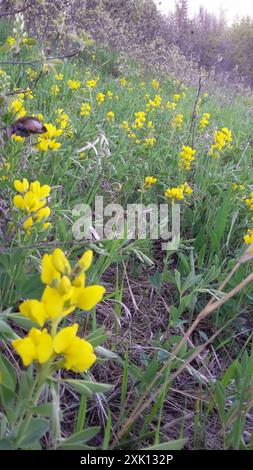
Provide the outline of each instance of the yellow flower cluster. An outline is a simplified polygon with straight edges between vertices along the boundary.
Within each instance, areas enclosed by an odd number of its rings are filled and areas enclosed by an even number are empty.
[[[109,123],[110,122],[115,120],[115,115],[113,111],[109,111],[108,113],[107,111],[106,118]]]
[[[147,176],[145,179],[144,184],[144,188],[146,189],[150,189],[155,183],[156,185],[157,180],[158,179],[152,176]]]
[[[244,239],[245,243],[253,246],[253,228],[251,229],[249,229],[247,233],[244,237]],[[253,253],[253,250],[252,251]]]
[[[74,323],[72,326],[66,327],[59,331],[54,337],[48,333],[47,329],[40,330],[35,328],[31,329],[26,337],[17,339],[12,342],[12,345],[22,359],[25,366],[29,366],[34,361],[43,364],[59,356],[64,357],[62,364],[58,364],[68,370],[78,373],[88,370],[93,365],[96,360],[93,348],[90,343],[76,335],[78,328],[78,324]]]
[[[122,87],[126,87],[127,83],[127,81],[124,77],[119,80],[119,81]]]
[[[63,74],[59,73],[55,75],[55,79],[58,81],[62,81],[64,77]]]
[[[215,131],[214,138],[214,144],[211,145],[211,149],[209,151],[208,155],[215,157],[213,158],[218,158],[225,149],[231,147],[232,137],[232,131],[227,128],[222,128],[222,129]]]
[[[29,66],[26,72],[29,80],[31,81],[35,80],[38,74],[37,74],[36,70],[35,70],[30,67]]]
[[[156,142],[156,138],[154,137],[148,137],[144,139],[144,143],[145,147],[152,147],[154,146]]]
[[[66,128],[69,124],[69,115],[65,113],[63,109],[62,108],[58,108],[56,112],[57,114],[57,118],[54,120],[59,124],[60,128],[61,129],[66,129]]]
[[[13,37],[9,37],[6,39],[6,43],[10,46],[14,46],[16,43],[16,39]]]
[[[193,191],[191,187],[189,186],[187,182],[184,183],[177,187],[168,188],[165,192],[165,197],[171,200],[172,202],[173,203],[178,200],[178,201],[183,200],[185,195],[191,195]]]
[[[23,143],[25,140],[25,138],[21,136],[14,134],[11,136],[12,141],[19,142],[19,143]]]
[[[145,147],[150,147],[154,146],[156,142],[156,138],[155,137],[151,135],[146,133],[147,129],[154,131],[155,130],[152,121],[148,121],[145,129],[145,126],[144,128],[146,121],[146,114],[144,111],[140,111],[135,113],[135,118],[134,122],[131,127],[127,121],[123,121],[120,126],[121,128],[127,130],[129,139],[135,140],[136,145],[143,143]],[[145,132],[144,136],[142,135],[143,139],[141,139],[141,136],[137,136],[135,132],[132,131],[138,129],[143,129]]]
[[[29,184],[28,180],[25,177],[22,181],[18,180],[14,180],[14,187],[19,194],[14,196],[13,201],[14,206],[25,214],[26,217],[23,223],[23,227],[27,235],[31,234],[30,230],[33,225],[37,223],[42,223],[42,228],[47,229],[51,224],[45,221],[50,215],[51,212],[49,207],[47,205],[47,198],[49,195],[51,190],[50,186],[46,185],[41,186],[39,181],[36,181]]]
[[[56,112],[57,112],[56,122],[59,124],[60,128],[66,135],[69,138],[73,137],[74,132],[73,127],[70,122],[70,120],[69,115],[65,113],[65,112],[62,108],[58,108]]]
[[[99,79],[100,78],[95,78],[97,79],[88,80],[86,81],[86,85],[88,89],[92,89],[95,88]]]
[[[177,130],[180,130],[182,128],[183,124],[183,122],[184,118],[182,114],[177,114],[173,119],[171,123],[171,127]]]
[[[183,146],[181,153],[180,151],[179,169],[184,169],[188,171],[191,169],[192,162],[197,159],[195,157],[196,152],[197,151],[188,146]]]
[[[99,105],[101,105],[105,100],[105,94],[101,92],[99,92],[96,97],[96,100]]]
[[[91,113],[92,108],[90,104],[84,102],[83,104],[82,102],[80,114],[82,116],[89,116]]]
[[[135,121],[133,125],[132,126],[133,129],[140,128],[138,129],[143,128],[144,124],[146,120],[146,113],[142,111],[135,113]]]
[[[162,97],[159,95],[155,95],[154,99],[149,99],[148,103],[146,104],[146,108],[147,112],[151,111],[152,109],[159,108],[161,106],[162,102]]]
[[[175,102],[179,102],[181,99],[181,98],[185,96],[185,94],[182,94],[184,95],[177,93],[179,94],[175,94],[174,93],[173,98]]]
[[[89,268],[92,262],[93,254],[91,250],[86,251],[76,265],[72,268],[62,249],[56,248],[51,255],[43,255],[41,270],[41,280],[46,285],[40,301],[35,299],[27,300],[21,303],[19,309],[22,315],[37,323],[42,329],[46,322],[51,323],[51,334],[45,327],[42,331],[36,328],[32,328],[27,336],[12,342],[13,346],[22,359],[25,366],[28,366],[31,362],[36,361],[42,364],[56,358],[58,355],[63,356],[63,363],[59,366],[75,372],[82,372],[90,368],[96,359],[92,346],[86,340],[77,337],[78,324],[63,328],[57,333],[57,328],[61,320],[67,315],[74,311],[76,307],[86,311],[91,310],[96,304],[102,300],[105,290],[101,285],[85,286],[85,273]]]
[[[210,114],[208,113],[204,113],[201,118],[199,122],[199,125],[200,129],[205,129],[206,127],[209,123],[210,118]]]
[[[54,96],[56,96],[60,93],[60,89],[58,85],[57,84],[53,84],[51,87],[51,94]]]
[[[232,190],[235,191],[245,191],[245,185],[241,184],[233,183],[232,186]]]
[[[250,211],[253,211],[253,192],[252,192],[249,197],[245,199],[245,202],[248,207]]]
[[[78,80],[68,80],[67,83],[68,87],[73,91],[74,91],[78,90],[81,86],[81,82]]]
[[[174,102],[168,101],[165,103],[165,109],[175,110],[177,106],[178,105]]]
[[[53,124],[49,123],[50,124],[45,124],[45,126],[47,130],[47,132],[41,135],[38,139],[37,149],[40,151],[45,152],[49,150],[56,150],[60,148],[62,144],[54,139],[58,137],[62,134],[63,130],[61,128],[57,129]]]
[[[0,162],[0,173],[4,172],[5,173],[1,175],[0,178],[2,181],[6,181],[8,178],[7,174],[9,173],[10,167],[10,163],[6,161],[2,161],[4,162]]]
[[[159,89],[160,85],[160,84],[157,80],[153,79],[155,80],[152,80],[151,84],[154,89]]]
[[[86,287],[85,282],[86,278],[85,273],[91,265],[93,254],[91,250],[86,251],[73,269],[72,269],[68,260],[60,249],[56,248],[51,255],[43,255],[41,270],[41,280],[46,286],[42,296],[41,301],[35,300],[30,300],[23,302],[20,306],[20,312],[27,317],[36,322],[42,327],[48,321],[55,321],[59,322],[63,317],[74,311],[77,307],[86,311],[90,310],[101,300],[105,290],[102,286],[95,285]]]
[[[12,113],[14,113],[16,118],[20,118],[26,115],[26,111],[23,105],[24,105],[24,98],[20,96],[16,99],[15,99],[10,103],[9,108]]]
[[[247,244],[252,245],[252,253],[253,251],[253,228],[252,228],[248,230],[246,235],[244,237],[244,242]],[[249,210],[253,212],[253,193],[252,191],[249,197],[244,199],[244,201],[249,209]],[[253,217],[251,219],[253,222]]]

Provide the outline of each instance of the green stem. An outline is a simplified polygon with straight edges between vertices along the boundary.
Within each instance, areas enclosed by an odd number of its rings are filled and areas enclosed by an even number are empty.
[[[28,399],[28,403],[32,402],[33,406],[29,409],[24,412],[21,417],[17,426],[18,431],[17,432],[16,447],[18,447],[24,436],[34,412],[33,407],[37,405],[39,399],[47,377],[48,373],[48,363],[46,367],[42,368],[38,373],[31,391],[30,395]]]
[[[83,394],[81,397],[78,413],[76,425],[76,432],[79,432],[83,430],[84,429],[86,413],[87,405],[87,399]]]

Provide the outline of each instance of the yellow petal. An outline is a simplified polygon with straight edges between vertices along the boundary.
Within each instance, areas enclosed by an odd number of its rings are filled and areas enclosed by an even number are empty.
[[[72,284],[74,286],[79,288],[82,287],[82,289],[85,285],[85,281],[86,277],[84,273],[81,273],[81,274],[73,279]]]
[[[16,195],[15,197],[14,195],[13,202],[14,206],[18,208],[19,210],[23,210],[25,206],[24,200],[22,196],[20,195]]]
[[[28,217],[30,218],[27,218],[23,224],[23,228],[26,230],[28,229],[33,225],[33,221],[32,217]]]
[[[23,193],[27,191],[29,188],[29,183],[27,179],[25,177],[22,182],[19,180],[14,180],[14,186],[17,192]]]
[[[40,197],[46,198],[44,197],[46,197],[50,194],[51,188],[49,185],[43,185],[40,189]]]
[[[63,295],[68,294],[70,291],[72,286],[70,281],[68,277],[67,276],[63,276],[60,281],[58,289],[60,294]]]
[[[33,321],[37,322],[41,327],[43,326],[47,318],[46,310],[44,305],[40,301],[36,300],[28,300],[24,302],[19,306],[19,308],[20,312],[25,316]]]
[[[50,284],[55,280],[59,280],[60,278],[60,274],[55,268],[52,261],[52,255],[45,254],[42,259],[41,266],[41,279],[44,284]]]
[[[57,270],[58,271],[63,274],[70,274],[71,270],[70,264],[69,263],[62,250],[58,248],[57,248],[53,251],[52,256],[52,261],[54,266]]]
[[[83,289],[82,288],[82,292],[77,300],[77,306],[83,310],[87,311],[92,309],[97,303],[101,301],[105,292],[105,288],[103,286],[95,285],[94,286],[90,286]]]
[[[45,207],[44,207],[40,209],[39,210],[35,215],[37,220],[40,221],[45,218],[49,217],[51,212],[50,208],[47,206]]]
[[[78,330],[78,324],[74,323],[72,326],[63,328],[60,332],[58,332],[54,339],[54,349],[57,354],[62,353],[66,351],[74,340],[76,336],[76,334]]]
[[[75,372],[79,373],[87,370],[93,365],[96,360],[96,357],[93,351],[93,349],[90,343],[83,339],[76,337],[75,339],[67,351],[65,355],[65,360],[64,367],[69,370],[70,369]]]
[[[55,289],[48,286],[45,289],[41,300],[45,307],[48,317],[52,319],[59,317],[63,315],[64,307],[64,300],[62,295]]]
[[[36,351],[35,346],[31,338],[27,337],[26,337],[22,339],[13,340],[12,345],[17,352],[20,356],[25,366],[28,366],[35,358],[36,360]]]
[[[46,362],[49,360],[53,353],[53,341],[52,337],[48,334],[46,329],[45,328],[42,332],[37,349],[37,358],[39,363],[41,364]]]
[[[79,267],[84,271],[88,270],[91,265],[93,257],[93,251],[91,250],[87,250],[82,256],[78,263]]]

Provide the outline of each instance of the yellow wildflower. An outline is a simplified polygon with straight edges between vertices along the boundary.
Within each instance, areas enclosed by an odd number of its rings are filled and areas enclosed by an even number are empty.
[[[156,178],[152,176],[147,176],[149,177],[146,177],[144,182],[144,186],[146,189],[150,189],[152,186],[153,185],[157,182],[157,178]]]
[[[154,80],[156,79],[152,80],[151,84],[154,89],[158,89],[160,87],[160,83],[156,80]]]
[[[191,165],[194,160],[196,160],[195,156],[196,152],[197,151],[188,146],[183,146],[182,150],[180,153],[180,155],[179,168],[182,169],[190,170],[191,169]]]
[[[89,103],[82,103],[81,108],[80,115],[83,116],[89,116],[91,112],[92,107],[91,106]]]
[[[96,360],[96,357],[94,353],[93,348],[87,341],[76,336],[78,326],[75,322],[75,324],[69,327],[64,328],[55,336],[54,341],[54,349],[56,353],[64,356],[65,360],[63,365],[67,370],[71,370],[75,372],[82,372],[87,370],[93,365]]]
[[[56,84],[55,84],[51,86],[51,93],[53,96],[57,96],[59,94],[60,90],[59,86]]]
[[[41,331],[33,327],[29,332],[29,333],[26,337],[21,339],[17,339],[12,342],[12,345],[17,352],[20,356],[25,366],[27,366],[34,361],[36,361],[41,364],[45,363],[49,360],[53,353],[53,339],[48,333],[46,329],[44,329]]]
[[[55,79],[58,81],[62,81],[64,77],[63,74],[59,73],[55,75]]]
[[[107,111],[106,117],[107,121],[114,121],[115,117],[115,116],[114,112],[110,111],[108,113]]]
[[[189,185],[186,182],[181,185],[177,187],[168,188],[165,192],[165,197],[166,197],[172,201],[173,204],[177,199],[179,201],[184,199],[185,194],[188,195],[192,194],[193,191],[192,190]]]
[[[184,118],[182,114],[177,114],[173,119],[171,123],[171,127],[175,129],[179,130],[181,129],[183,124],[183,120]]]
[[[99,105],[103,103],[105,100],[105,94],[101,92],[100,91],[97,95],[96,100]]]
[[[78,90],[81,86],[81,82],[78,80],[68,80],[67,84],[69,88],[73,91],[74,91]]]

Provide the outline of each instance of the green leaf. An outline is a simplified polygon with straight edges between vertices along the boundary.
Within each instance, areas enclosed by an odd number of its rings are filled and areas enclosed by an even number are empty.
[[[169,441],[167,442],[151,446],[147,448],[142,449],[144,450],[181,450],[185,445],[187,441],[187,439],[179,439],[177,440]]]
[[[226,193],[226,195],[217,213],[214,224],[213,228],[214,229],[209,231],[210,239],[211,237],[211,241],[212,251],[217,252],[220,246],[221,241],[223,236],[225,232],[226,226],[229,210],[231,203],[231,198],[230,198],[228,193]]]
[[[33,327],[38,328],[38,324],[30,320],[22,315],[18,313],[13,313],[9,315],[9,319],[16,323],[19,326],[25,329],[25,330],[29,330]]]
[[[88,428],[84,430],[74,434],[68,438],[64,440],[64,442],[60,444],[57,448],[63,447],[71,445],[80,444],[78,445],[83,444],[90,440],[96,435],[97,435],[101,428],[97,426],[95,427]]]
[[[161,272],[157,272],[153,274],[155,275],[150,276],[149,279],[150,282],[152,286],[156,288],[158,291],[161,289],[163,278],[163,274]]]
[[[1,355],[0,356],[0,384],[12,391],[14,392],[16,387],[16,373],[15,369],[10,362],[5,356]]]
[[[181,316],[189,306],[191,302],[194,295],[194,292],[192,292],[192,293],[181,298],[180,304],[178,308],[179,316]]]
[[[18,336],[7,323],[2,320],[0,320],[0,335],[3,335],[10,339],[17,339],[18,337]]]
[[[71,379],[67,379],[63,381],[71,388],[79,393],[88,397],[92,397],[92,393],[90,389],[85,385],[84,381]]]
[[[89,334],[85,339],[94,347],[96,347],[103,343],[107,340],[107,336],[104,330],[104,328],[98,328],[98,329]]]
[[[42,418],[31,418],[31,420],[27,429],[20,443],[20,447],[23,448],[27,448],[31,446],[44,436],[47,431],[49,426],[48,421]]]
[[[14,450],[15,448],[13,441],[11,438],[2,438],[4,439],[0,439],[0,450]]]
[[[113,388],[113,386],[108,384],[104,384],[83,380],[67,379],[63,381],[67,384],[73,389],[81,394],[83,394],[86,396],[90,397],[95,393],[105,393],[109,391]]]
[[[51,403],[43,403],[41,404],[36,406],[32,408],[33,413],[39,415],[37,416],[46,417],[52,417],[53,409],[53,404]]]
[[[181,292],[181,276],[179,271],[175,269],[174,272],[174,276],[176,285],[179,292]]]
[[[87,445],[77,444],[64,444],[59,447],[57,447],[57,450],[95,450],[95,448]]]

